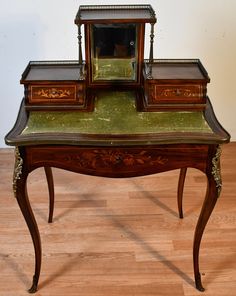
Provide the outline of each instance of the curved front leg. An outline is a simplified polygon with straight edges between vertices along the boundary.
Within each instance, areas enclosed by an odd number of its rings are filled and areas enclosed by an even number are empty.
[[[200,292],[205,290],[202,285],[201,279],[201,275],[199,269],[199,253],[200,245],[203,233],[206,225],[208,221],[216,203],[220,193],[222,185],[220,171],[220,156],[221,152],[220,147],[218,147],[215,155],[212,160],[211,164],[211,168],[207,174],[207,181],[208,179],[206,195],[201,211],[196,228],[195,232],[193,250],[193,259],[194,267],[195,283],[196,287]]]
[[[37,290],[38,282],[40,274],[41,264],[41,245],[40,236],[35,218],[30,205],[27,192],[27,187],[26,185],[28,173],[27,166],[24,162],[23,151],[20,151],[16,146],[15,155],[15,166],[13,180],[13,187],[14,193],[18,203],[27,225],[31,236],[33,241],[35,253],[35,272],[33,278],[33,282],[31,288],[27,291],[30,293],[35,293]]]
[[[45,172],[48,186],[49,196],[49,212],[48,223],[52,223],[53,218],[54,204],[54,185],[52,171],[51,167],[44,167]]]
[[[183,193],[185,180],[186,176],[187,168],[181,168],[180,171],[179,179],[178,184],[178,193],[177,198],[178,204],[179,218],[183,219],[183,211],[182,207]]]

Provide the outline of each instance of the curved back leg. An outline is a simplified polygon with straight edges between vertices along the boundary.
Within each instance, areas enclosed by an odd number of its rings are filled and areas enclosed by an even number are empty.
[[[54,205],[54,185],[52,171],[51,167],[44,167],[45,172],[48,186],[49,196],[49,212],[48,223],[52,223],[53,219]]]
[[[178,184],[178,191],[177,198],[178,204],[179,218],[183,219],[183,210],[182,206],[183,196],[184,185],[186,176],[187,168],[181,168],[180,171],[179,179]]]

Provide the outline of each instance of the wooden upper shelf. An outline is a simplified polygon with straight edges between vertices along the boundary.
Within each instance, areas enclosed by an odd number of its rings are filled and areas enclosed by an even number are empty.
[[[84,65],[79,65],[77,61],[48,61],[44,62],[38,61],[30,61],[22,75],[20,83],[25,84],[32,82],[37,82],[56,81],[76,81],[83,80],[81,76],[82,74]]]
[[[211,82],[207,72],[199,59],[157,59],[150,63],[148,60],[145,60],[144,66],[144,77],[150,79],[163,82],[169,82],[174,80],[175,82],[179,81],[180,82],[187,81],[193,83],[197,81],[201,81],[207,83]],[[150,76],[152,77],[147,77]]]
[[[75,19],[75,24],[98,23],[118,22],[129,23],[155,23],[156,21],[155,13],[151,5],[87,5],[80,6]]]

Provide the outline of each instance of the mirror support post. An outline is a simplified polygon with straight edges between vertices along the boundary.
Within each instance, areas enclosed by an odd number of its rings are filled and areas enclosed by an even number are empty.
[[[150,38],[150,50],[149,59],[149,63],[152,63],[153,61],[153,51],[154,35],[154,23],[151,23],[151,27]]]
[[[79,65],[82,65],[83,60],[82,55],[82,43],[81,38],[82,40],[81,30],[81,26],[79,23],[78,28],[78,52],[79,58],[78,56],[79,60]]]

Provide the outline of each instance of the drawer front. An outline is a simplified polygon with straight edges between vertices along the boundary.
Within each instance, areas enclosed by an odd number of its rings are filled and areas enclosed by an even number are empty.
[[[202,85],[168,85],[150,84],[148,85],[149,89],[149,97],[150,103],[188,103],[203,103],[203,97],[204,99],[203,93],[203,89]]]
[[[75,102],[82,104],[84,100],[83,97],[83,85],[78,85],[80,86],[74,85],[30,85],[28,88],[28,97],[29,103],[33,104],[36,103],[55,104],[66,103],[64,104],[73,103],[77,103]]]
[[[127,147],[123,148],[113,147],[90,147],[68,146],[55,146],[27,147],[27,164],[32,170],[38,167],[47,166],[60,168],[84,174],[108,177],[132,177],[152,174],[185,167],[192,167],[205,171],[207,162],[208,149],[208,145],[162,145],[155,147],[144,146],[142,147]]]

